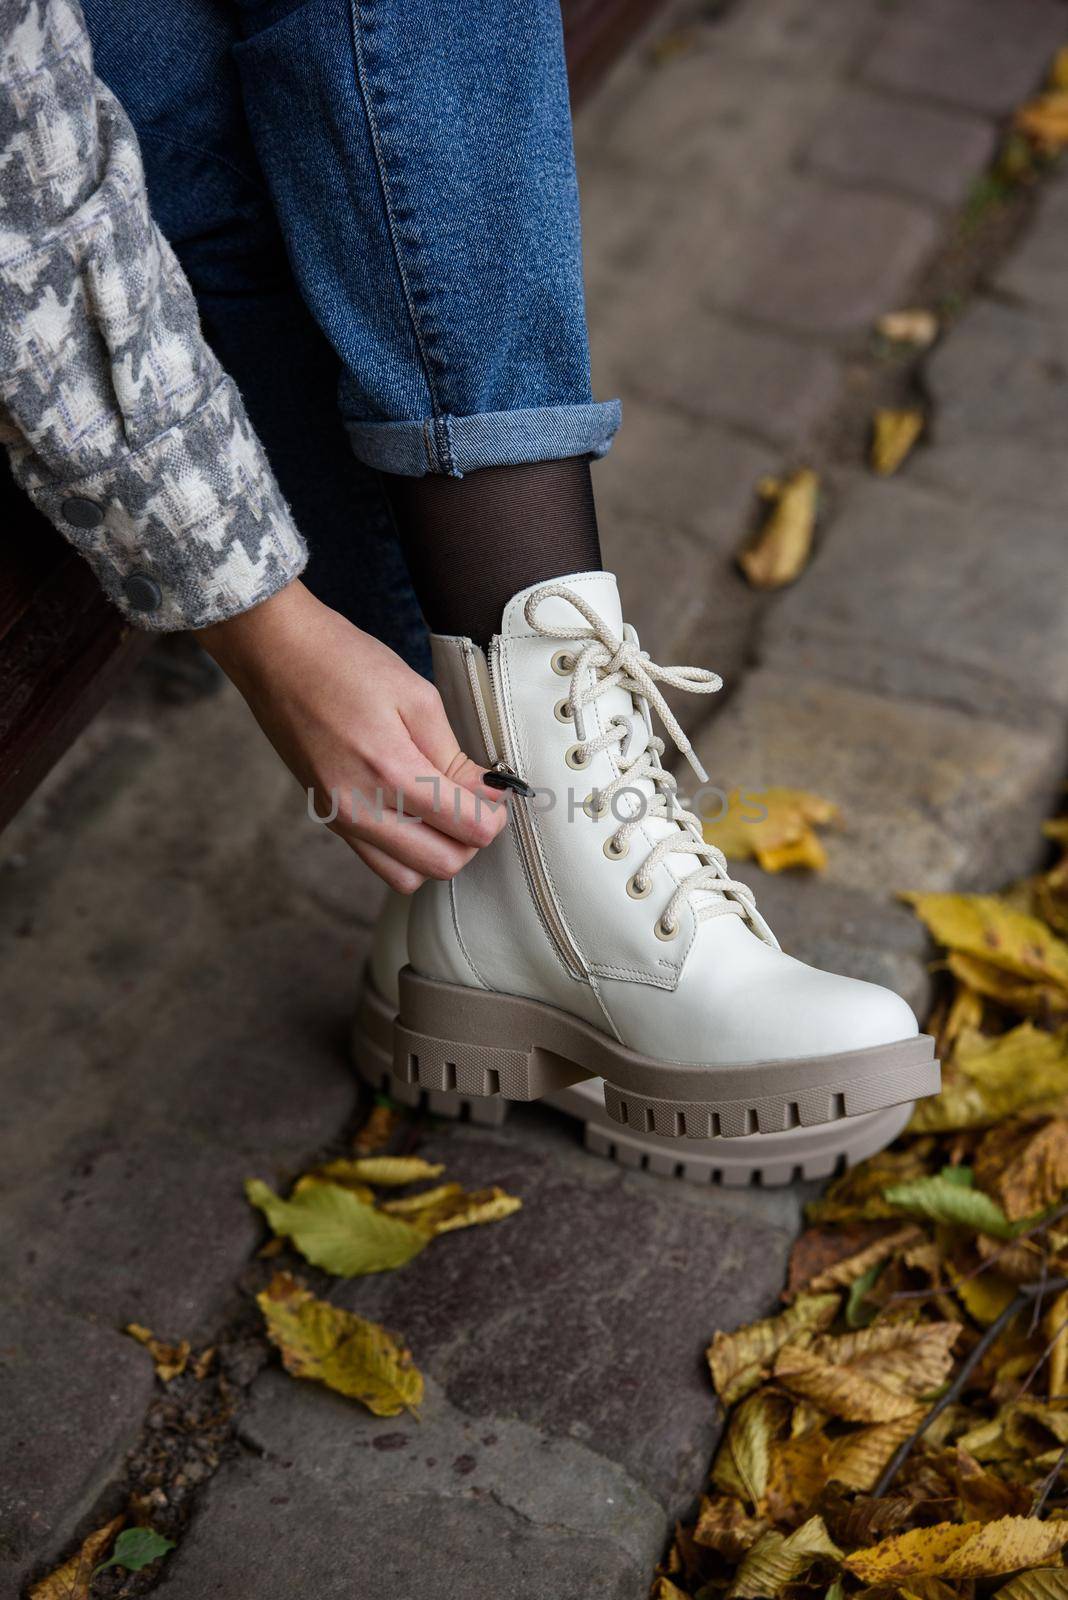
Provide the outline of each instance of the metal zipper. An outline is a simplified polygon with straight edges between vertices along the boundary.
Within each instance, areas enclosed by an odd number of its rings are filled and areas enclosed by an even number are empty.
[[[561,959],[573,976],[586,980],[585,963],[561,915],[551,888],[533,823],[525,801],[517,797],[510,807],[521,858],[530,889],[541,914],[543,922]],[[493,764],[497,770],[518,778],[505,718],[498,710],[498,722],[500,754]],[[488,655],[489,688],[497,709],[501,703],[498,666],[499,640],[495,638],[491,643]],[[476,708],[484,734],[489,720],[480,695],[481,685],[472,676],[472,689],[475,694]]]

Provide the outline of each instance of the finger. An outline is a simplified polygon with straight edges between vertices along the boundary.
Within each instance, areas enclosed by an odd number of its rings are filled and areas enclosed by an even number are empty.
[[[335,826],[348,837],[366,841],[422,876],[445,880],[451,879],[471,860],[476,851],[474,847],[455,840],[418,819],[398,816],[395,811],[385,809],[374,817],[358,816],[350,824],[341,819]]]
[[[409,727],[414,749],[431,760],[438,776],[438,784],[416,783],[411,775],[412,794],[405,793],[405,810],[422,817],[433,826],[457,839],[482,847],[491,842],[507,824],[507,802],[499,791],[487,787],[483,781],[484,768],[462,751],[448,721],[439,696],[435,690],[415,728]],[[429,793],[432,801],[429,809],[422,803]]]
[[[411,895],[426,880],[411,868],[406,866],[365,840],[346,839],[355,854],[391,888],[404,895]]]

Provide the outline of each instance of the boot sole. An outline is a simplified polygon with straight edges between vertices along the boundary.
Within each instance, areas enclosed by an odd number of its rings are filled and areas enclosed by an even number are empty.
[[[676,1141],[622,1129],[609,1118],[599,1083],[591,1080],[546,1096],[545,1103],[582,1123],[585,1148],[626,1168],[702,1185],[779,1187],[796,1182],[831,1178],[888,1146],[904,1130],[913,1109],[912,1102],[818,1126],[743,1138]],[[466,1097],[454,1092],[421,1089],[392,1075],[395,1008],[375,990],[368,973],[350,1038],[354,1066],[365,1083],[402,1104],[445,1118],[466,1118],[474,1125],[499,1126],[507,1119],[512,1103],[497,1097]]]
[[[406,966],[399,975],[400,1010],[394,1024],[393,1076],[428,1090],[523,1101],[542,1099],[588,1078],[603,1077],[606,1112],[614,1122],[669,1139],[735,1138],[831,1123],[938,1093],[941,1075],[929,1035],[833,1055],[713,1067],[660,1062],[627,1049],[580,1019],[538,1001],[426,979]]]

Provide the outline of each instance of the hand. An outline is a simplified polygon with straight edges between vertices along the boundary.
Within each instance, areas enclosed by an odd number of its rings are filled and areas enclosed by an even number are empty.
[[[298,579],[252,610],[201,630],[195,635],[240,690],[265,734],[298,781],[314,795],[317,816],[328,817],[337,798],[337,815],[328,825],[391,887],[410,894],[427,878],[450,879],[506,825],[506,808],[499,793],[481,784],[482,768],[463,753],[448,723],[438,691],[389,649],[316,599]],[[398,814],[398,796],[405,815],[421,821],[402,821]]]

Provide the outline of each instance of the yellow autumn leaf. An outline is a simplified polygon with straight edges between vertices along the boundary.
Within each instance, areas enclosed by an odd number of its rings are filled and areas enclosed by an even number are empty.
[[[1046,1564],[1068,1541],[1068,1522],[1045,1522],[1033,1517],[1004,1517],[988,1523],[941,1524],[909,1530],[844,1558],[844,1564],[860,1579],[868,1584],[889,1583],[924,1574],[953,1581],[992,1576]]]
[[[970,1030],[961,1036],[950,1062],[944,1065],[942,1094],[919,1102],[908,1127],[911,1132],[933,1132],[989,1126],[1024,1110],[1037,1116],[1041,1112],[1068,1111],[1068,1029],[1049,1034],[1027,1021],[1001,1035],[988,1038]]]
[[[899,468],[910,453],[924,430],[925,420],[923,412],[917,409],[893,409],[883,408],[876,411],[873,421],[873,433],[871,451],[871,464],[876,474],[890,476]]]
[[[730,1333],[716,1332],[706,1353],[717,1394],[725,1406],[733,1405],[758,1385],[767,1375],[776,1352],[786,1343],[803,1333],[820,1331],[830,1326],[840,1306],[840,1296],[834,1293],[806,1294],[800,1295],[788,1310],[774,1317],[762,1320]]]
[[[756,1509],[761,1509],[765,1496],[770,1466],[771,1443],[784,1431],[791,1406],[786,1397],[769,1390],[760,1390],[744,1399],[732,1412],[712,1468],[712,1480],[723,1492],[746,1500]]]
[[[767,478],[758,486],[760,495],[768,501],[770,507],[756,540],[739,555],[739,564],[751,586],[758,589],[776,589],[796,580],[807,564],[811,551],[818,501],[819,477],[811,469],[803,468],[783,480]]]
[[[387,1215],[363,1202],[346,1189],[333,1184],[313,1184],[285,1201],[258,1179],[246,1181],[246,1194],[251,1203],[262,1209],[274,1233],[286,1236],[308,1261],[338,1276],[349,1277],[401,1267],[424,1248],[431,1235],[402,1219]]]
[[[128,1323],[123,1331],[147,1348],[153,1360],[157,1376],[165,1383],[185,1372],[192,1348],[188,1340],[184,1340],[175,1345],[159,1339],[147,1328],[137,1323]]]
[[[876,320],[876,330],[882,337],[893,343],[912,345],[920,350],[932,344],[939,331],[938,317],[929,310],[916,308],[886,313]]]
[[[1047,1386],[1047,1393],[1051,1401],[1068,1396],[1068,1290],[1064,1290],[1053,1298],[1043,1320],[1043,1332],[1049,1346]]]
[[[1068,944],[1058,938],[1042,921],[1005,903],[999,896],[938,893],[904,893],[901,898],[906,900],[940,943],[1031,981],[1046,981],[1062,988],[1068,988]]]
[[[1017,109],[1014,119],[1015,129],[1051,152],[1068,145],[1068,88],[1053,88]]]
[[[821,1559],[839,1563],[842,1553],[830,1538],[821,1517],[815,1515],[786,1538],[774,1529],[763,1535],[747,1553],[728,1592],[728,1600],[774,1600],[786,1586]]]
[[[820,1430],[813,1430],[800,1436],[773,1441],[765,1499],[768,1513],[775,1522],[791,1525],[803,1520],[806,1512],[815,1501],[827,1482],[828,1442]]]
[[[29,1600],[89,1600],[91,1579],[95,1568],[103,1561],[112,1542],[127,1520],[123,1513],[87,1537],[76,1554],[30,1589]]]
[[[317,1170],[323,1176],[342,1185],[367,1184],[383,1187],[395,1187],[438,1177],[445,1170],[443,1164],[429,1162],[419,1157],[379,1156],[365,1156],[352,1159],[333,1160]]]
[[[764,870],[774,872],[803,867],[818,871],[826,866],[826,853],[813,828],[835,822],[840,814],[833,803],[807,791],[773,787],[765,790],[730,793],[727,813],[721,818],[703,821],[704,839],[732,859],[755,859]]]
[[[420,1194],[382,1203],[381,1210],[386,1213],[405,1217],[415,1226],[432,1236],[459,1229],[505,1219],[520,1209],[523,1201],[494,1185],[477,1191],[465,1191],[460,1184],[447,1184]]]
[[[696,1543],[714,1550],[732,1562],[738,1562],[746,1552],[767,1529],[767,1522],[762,1518],[750,1516],[741,1500],[731,1495],[721,1495],[713,1499],[702,1495],[697,1521],[693,1530],[693,1537]]]
[[[873,1490],[883,1470],[901,1443],[911,1434],[923,1416],[923,1408],[918,1406],[895,1421],[858,1428],[834,1440],[829,1447],[827,1458],[827,1479],[836,1481],[849,1490],[866,1493]]]
[[[960,951],[950,951],[946,963],[951,973],[969,990],[1021,1015],[1045,1018],[1061,1015],[1068,1010],[1068,991],[1057,985],[1018,977],[989,962]]]
[[[406,1409],[414,1412],[423,1399],[423,1377],[412,1363],[410,1352],[381,1326],[318,1299],[287,1273],[278,1273],[257,1297],[271,1342],[279,1349],[286,1370],[294,1376],[320,1382],[339,1393],[358,1400],[377,1416],[394,1416]]]
[[[1013,1300],[1017,1292],[1017,1285],[1001,1273],[988,1270],[972,1275],[958,1271],[951,1262],[945,1262],[945,1271],[953,1283],[956,1294],[970,1315],[983,1326],[991,1325]]]

